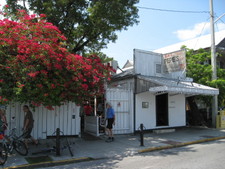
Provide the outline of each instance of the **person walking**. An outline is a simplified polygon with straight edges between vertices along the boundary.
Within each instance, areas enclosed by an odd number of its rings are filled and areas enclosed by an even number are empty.
[[[25,139],[25,143],[28,149],[28,139],[31,139],[35,145],[38,145],[38,141],[31,136],[31,133],[33,128],[34,122],[33,115],[28,106],[26,105],[24,105],[23,108],[23,110],[26,114],[24,120],[24,124],[23,128],[24,134],[23,134]]]
[[[108,104],[107,102],[106,107],[107,109],[106,114],[106,118],[107,122],[106,131],[108,134],[108,140],[107,138],[106,142],[110,142],[114,141],[113,133],[112,128],[113,130],[113,125],[115,125],[115,114],[114,110],[109,102]]]

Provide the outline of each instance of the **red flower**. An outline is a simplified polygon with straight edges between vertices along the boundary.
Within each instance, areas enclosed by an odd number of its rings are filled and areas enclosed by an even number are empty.
[[[41,105],[40,103],[32,101],[31,104],[38,107]]]
[[[82,84],[82,87],[84,90],[88,90],[88,85],[86,84]]]
[[[92,68],[92,66],[91,65],[87,65],[85,66],[87,70],[93,69]]]
[[[45,107],[49,110],[53,110],[55,109],[51,106],[47,106]]]
[[[53,109],[52,106],[59,105],[64,102],[76,100],[77,104],[85,98],[89,97],[104,91],[102,79],[107,79],[111,77],[110,73],[113,69],[105,65],[97,55],[92,55],[84,57],[79,55],[70,53],[66,47],[66,38],[61,33],[58,28],[51,23],[49,23],[42,17],[46,17],[45,14],[40,14],[39,16],[29,15],[23,10],[19,10],[18,20],[14,21],[7,19],[0,20],[0,45],[5,47],[1,48],[3,55],[0,57],[4,58],[1,66],[3,77],[6,75],[11,79],[13,84],[3,85],[4,79],[0,78],[1,89],[6,90],[12,93],[12,96],[4,97],[0,96],[0,101],[3,102],[3,99],[14,98],[21,98],[21,101],[31,101],[34,106],[42,104],[46,106],[50,109]],[[19,93],[8,87],[23,81],[26,81],[27,88]],[[21,88],[25,85],[23,84],[17,86]],[[33,18],[37,18],[36,22],[33,22]],[[49,93],[47,91],[51,92],[51,97],[48,97]]]
[[[101,79],[95,76],[94,77],[95,81],[97,82]]]
[[[55,84],[51,84],[51,88],[54,88],[52,89],[56,88]]]
[[[62,65],[59,64],[55,64],[55,68],[61,70],[62,70]]]
[[[40,17],[46,17],[46,15],[44,14],[40,14]]]
[[[38,84],[36,85],[38,88],[42,88],[44,86],[42,84]]]
[[[27,74],[31,77],[37,77],[35,76],[39,73],[37,72],[31,72]]]
[[[19,88],[22,88],[26,85],[23,84],[18,85]]]
[[[43,74],[47,75],[49,73],[45,70],[41,70],[40,72]]]
[[[4,102],[7,102],[9,100],[7,99],[3,99]]]

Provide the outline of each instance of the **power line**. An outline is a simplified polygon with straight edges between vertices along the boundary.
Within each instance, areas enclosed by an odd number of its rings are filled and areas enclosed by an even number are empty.
[[[149,10],[161,11],[166,12],[172,12],[187,13],[207,13],[207,14],[211,12],[207,11],[188,11],[176,10],[164,9],[154,8],[146,7],[136,6],[137,8]]]
[[[205,22],[202,28],[200,35],[199,35],[194,47],[195,48],[197,46],[199,39],[202,35],[203,31],[205,27],[208,22]],[[208,21],[210,18],[207,19],[207,20]]]
[[[221,18],[224,16],[225,16],[225,13],[219,17],[215,14],[214,15],[218,18],[213,22],[215,23],[219,20],[223,23],[225,23]]]

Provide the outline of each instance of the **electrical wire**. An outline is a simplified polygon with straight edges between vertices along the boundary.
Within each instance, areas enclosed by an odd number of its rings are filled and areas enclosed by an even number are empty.
[[[207,13],[207,14],[211,12],[207,11],[189,11],[175,10],[164,9],[154,8],[146,7],[136,6],[137,8],[149,10],[161,11],[166,12],[172,12],[187,13]]]
[[[194,46],[194,48],[197,46],[199,39],[202,35],[203,33],[204,28],[205,29],[206,24],[208,24],[208,22],[205,22],[200,33],[196,42]],[[207,20],[208,21],[210,18],[207,19]]]
[[[215,14],[215,18],[216,16],[218,21],[219,18],[219,21],[220,21],[225,24],[225,23],[221,18],[221,16],[219,17]],[[223,17],[224,15],[225,14],[222,15]],[[216,21],[215,20],[215,22],[216,22]]]

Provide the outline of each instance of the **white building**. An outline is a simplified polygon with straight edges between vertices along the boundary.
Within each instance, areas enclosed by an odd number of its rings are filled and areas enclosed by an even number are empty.
[[[113,75],[112,82],[106,86],[105,100],[111,103],[116,113],[116,124],[113,130],[115,134],[122,134],[133,133],[138,130],[142,123],[147,130],[185,126],[186,126],[186,97],[197,95],[218,95],[219,93],[218,89],[213,88],[192,82],[192,79],[186,77],[185,70],[186,66],[185,51],[179,51],[164,55],[152,52],[135,49],[134,54],[133,62],[127,62],[120,73]],[[81,131],[80,107],[72,103],[68,103],[59,107],[55,107],[55,111],[50,111],[43,107],[38,107],[33,111],[34,119],[35,119],[33,132],[32,134],[35,138],[44,139],[52,135],[57,128],[64,132],[65,135],[79,135]],[[9,122],[10,128],[17,127],[20,135],[23,124],[24,113],[22,109],[22,105],[16,104],[8,106],[7,111],[7,118]],[[85,119],[85,131],[98,136],[99,134],[99,118],[95,112],[94,116],[87,116]],[[10,121],[11,117],[16,117],[16,121]]]
[[[121,72],[113,76],[112,83],[107,87],[112,91],[119,91],[113,95],[106,93],[106,99],[113,103],[113,107],[119,116],[117,124],[124,124],[126,129],[131,133],[139,130],[140,124],[144,125],[145,129],[153,129],[186,126],[186,97],[197,95],[218,95],[219,93],[218,89],[213,88],[199,84],[193,82],[191,78],[187,78],[185,72],[186,64],[185,51],[179,51],[164,55],[152,52],[134,49],[133,67],[132,62],[128,61]],[[127,98],[124,97],[121,101],[117,95],[122,92],[127,93]],[[115,133],[120,133],[118,127],[118,130],[116,125],[115,129]],[[119,117],[123,114],[123,118]],[[128,100],[125,102],[122,100]]]

